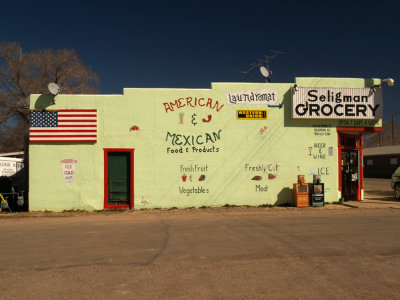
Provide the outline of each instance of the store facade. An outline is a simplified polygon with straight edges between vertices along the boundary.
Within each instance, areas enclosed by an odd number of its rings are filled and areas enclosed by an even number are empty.
[[[311,182],[314,175],[320,175],[325,185],[325,200],[332,203],[342,197],[349,199],[363,199],[362,134],[381,130],[383,105],[380,79],[337,78],[296,78],[295,83],[211,83],[211,89],[124,89],[123,95],[57,95],[54,100],[48,95],[31,95],[30,164],[30,188],[29,207],[30,211],[94,210],[124,208],[134,209],[236,205],[293,204],[293,185],[297,180],[297,175],[306,175],[306,181]]]

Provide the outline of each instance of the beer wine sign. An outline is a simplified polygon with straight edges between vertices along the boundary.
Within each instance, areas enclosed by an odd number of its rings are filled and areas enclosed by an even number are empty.
[[[292,89],[292,118],[297,119],[382,119],[383,113],[382,88],[321,88],[297,87]]]

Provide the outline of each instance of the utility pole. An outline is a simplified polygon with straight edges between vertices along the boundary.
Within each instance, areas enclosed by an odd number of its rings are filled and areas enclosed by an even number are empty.
[[[395,126],[394,117],[398,114],[400,113],[400,112],[397,112],[392,115],[391,125],[392,141],[392,145],[395,145]]]
[[[395,141],[394,130],[394,115],[392,115],[392,121],[391,125],[392,133],[392,145],[396,144],[395,143],[394,139]]]
[[[381,132],[380,130],[379,134],[378,147],[382,146],[381,145]]]

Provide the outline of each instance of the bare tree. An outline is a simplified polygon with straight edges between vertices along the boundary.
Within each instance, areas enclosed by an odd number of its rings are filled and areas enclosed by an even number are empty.
[[[382,123],[382,131],[378,133],[376,133],[364,135],[363,142],[364,140],[364,147],[390,146],[396,145],[400,145],[400,125],[395,122],[388,121]]]
[[[51,82],[55,82],[61,86],[61,92],[65,94],[79,94],[83,93],[90,94],[98,93],[99,89],[99,82],[98,75],[94,72],[79,59],[75,50],[65,49],[55,50],[51,49],[28,52],[23,52],[20,43],[14,42],[0,42],[0,131],[2,138],[0,141],[0,147],[1,151],[10,151],[23,149],[23,143],[28,131],[29,115],[29,109],[25,103],[26,98],[31,94],[48,94],[47,85]]]

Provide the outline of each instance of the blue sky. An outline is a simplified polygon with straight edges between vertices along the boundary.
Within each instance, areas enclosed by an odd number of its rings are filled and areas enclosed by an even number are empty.
[[[384,119],[389,119],[394,112],[400,111],[400,20],[398,13],[400,5],[393,1],[222,1],[113,1],[106,3],[95,1],[8,1],[2,4],[0,15],[0,41],[19,41],[27,51],[43,48],[67,48],[76,49],[80,58],[100,75],[102,94],[121,94],[124,87],[209,88],[211,82],[264,82],[257,69],[246,77],[240,73],[265,54],[271,54],[272,49],[285,52],[269,63],[273,73],[272,82],[293,82],[295,77],[333,77],[394,78],[396,82],[395,87],[384,86]]]

